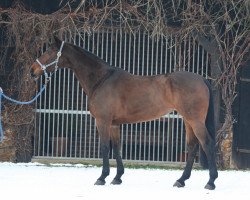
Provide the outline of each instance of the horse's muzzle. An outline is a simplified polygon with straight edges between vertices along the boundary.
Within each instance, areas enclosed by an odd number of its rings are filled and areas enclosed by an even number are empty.
[[[31,68],[30,73],[31,77],[34,78],[37,76],[35,75],[33,70]]]
[[[33,69],[31,69],[30,72],[30,76],[36,81],[37,81],[39,77],[35,74]]]

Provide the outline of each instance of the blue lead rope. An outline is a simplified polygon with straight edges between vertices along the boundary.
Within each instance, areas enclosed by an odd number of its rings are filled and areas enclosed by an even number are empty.
[[[35,97],[32,100],[25,102],[18,101],[9,97],[4,94],[2,89],[0,86],[0,141],[1,143],[4,137],[4,134],[2,126],[1,112],[2,110],[2,98],[4,98],[16,104],[23,105],[31,104],[32,103],[37,100],[37,99],[42,93],[45,89],[46,87],[46,83],[41,89],[39,93],[37,93]]]

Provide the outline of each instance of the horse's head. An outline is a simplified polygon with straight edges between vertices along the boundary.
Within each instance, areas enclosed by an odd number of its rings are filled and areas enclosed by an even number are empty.
[[[32,77],[37,78],[43,74],[47,77],[49,75],[46,73],[51,72],[57,70],[58,66],[62,63],[62,59],[59,59],[61,56],[63,48],[64,42],[65,41],[62,41],[56,37],[54,37],[54,43],[38,58],[36,60],[31,66],[31,70],[30,72]]]

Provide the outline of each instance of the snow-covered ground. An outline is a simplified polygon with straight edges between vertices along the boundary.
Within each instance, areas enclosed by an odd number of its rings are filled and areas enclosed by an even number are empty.
[[[0,199],[14,200],[52,199],[59,200],[63,199],[72,200],[76,199],[95,200],[128,200],[132,199],[145,200],[149,199],[152,200],[164,199],[169,200],[188,199],[193,200],[197,199],[202,200],[212,200],[216,199],[235,200],[246,200],[250,199],[250,171],[219,171],[219,178],[215,181],[217,188],[213,191],[204,190],[204,187],[208,180],[208,171],[197,170],[193,170],[191,178],[187,181],[185,188],[176,188],[171,185],[181,176],[182,170],[139,169],[125,169],[122,185],[109,185],[116,173],[116,168],[111,168],[111,174],[106,180],[107,182],[105,186],[95,186],[94,183],[101,173],[101,168],[81,165],[54,165],[50,166],[34,163],[22,164],[4,163],[0,163]]]

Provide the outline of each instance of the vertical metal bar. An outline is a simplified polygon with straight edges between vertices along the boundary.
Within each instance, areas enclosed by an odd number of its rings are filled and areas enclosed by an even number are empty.
[[[51,139],[52,145],[52,156],[56,156],[55,157],[57,156],[57,143],[55,131],[56,127],[55,129],[56,123],[56,113],[53,113],[52,129],[52,139],[51,137],[52,141]],[[55,93],[56,89],[56,76],[57,75],[53,76],[53,80],[54,84],[53,82],[54,87],[53,102],[53,108],[55,111],[56,107],[56,91]],[[54,154],[55,152],[55,155]]]
[[[118,41],[118,30],[116,30],[115,33],[115,52],[114,50],[115,54],[115,59],[114,64],[117,68],[117,64],[118,62],[117,63],[118,55],[117,57],[118,47],[117,48]]]
[[[186,46],[187,40],[185,36],[183,43],[184,41],[184,45],[183,56],[183,68],[186,72],[186,51],[187,47]]]
[[[94,126],[93,129],[95,130],[93,130],[95,138],[94,136],[94,148],[93,146],[94,150],[93,153],[94,151],[93,156],[93,158],[96,158],[96,138],[97,140],[96,135],[96,120],[94,119],[93,118],[94,122]]]
[[[94,54],[96,54],[95,51],[95,33],[93,32],[90,37],[92,36],[92,51],[90,51]]]
[[[110,33],[109,33],[111,38],[110,41],[110,55],[109,62],[112,67],[113,65],[113,41],[114,33],[113,28]]]
[[[149,35],[147,35],[147,59],[146,64],[147,66],[146,75],[149,75],[149,47],[150,49],[149,44],[150,40],[149,39]],[[147,32],[147,34],[148,34],[148,33]]]
[[[170,118],[168,114],[168,118],[167,122],[168,120],[167,125],[168,123],[167,132],[167,144],[166,157],[166,161],[170,161],[169,155],[170,143]]]
[[[188,70],[190,73],[191,59],[191,38],[189,35],[188,40]]]
[[[201,51],[202,51],[201,55],[202,53],[201,58],[201,75],[204,76],[205,76],[204,67],[204,50],[201,46]]]
[[[98,137],[98,149],[97,158],[100,158],[100,137]],[[96,123],[96,119],[95,122],[95,134],[97,134]],[[99,37],[100,33],[98,30],[98,39],[100,36]],[[100,41],[99,39],[98,44],[98,48],[100,44],[99,45]]]
[[[133,124],[130,124],[130,160],[132,160],[132,153],[133,139]]]
[[[125,156],[126,154],[125,159],[128,159],[128,124],[124,124],[123,126],[125,129],[125,133],[126,143],[125,148],[126,146],[125,152]]]
[[[178,63],[177,62],[177,53],[178,55],[177,51],[178,45],[177,38],[175,35],[174,39],[175,43],[174,41],[174,71],[178,71],[177,68]]]
[[[40,125],[41,125],[42,117],[41,108],[42,110],[42,96],[43,96],[42,94],[39,98],[39,107],[40,111],[39,114],[39,119],[38,124],[39,122],[38,133],[38,137],[37,152],[37,156],[40,156],[41,146],[41,133],[42,135]],[[40,88],[42,85],[42,77],[40,80]],[[44,93],[45,95],[46,90],[46,88]]]
[[[65,132],[64,128],[65,124],[64,122],[65,112],[65,107],[64,109],[65,105],[65,89],[66,85],[65,80],[66,73],[66,69],[65,68],[60,70],[63,70],[63,78],[62,76],[63,80],[63,84],[62,82],[63,87],[62,106],[63,113],[62,114],[62,119],[61,123],[62,121],[61,127],[62,125],[62,133],[66,139],[65,146],[65,155],[63,156],[67,157],[67,135],[64,134],[64,130]]]
[[[50,112],[48,114],[48,119],[47,117],[48,121],[48,122],[47,126],[48,124],[47,131],[47,150],[46,155],[49,156],[50,139],[50,120],[51,122],[50,117],[51,116]],[[49,87],[49,91],[48,89],[49,94],[49,98],[48,107],[49,110],[51,109],[51,82],[50,80]]]
[[[79,138],[80,136],[79,141],[79,158],[82,158],[82,144],[83,130],[83,114],[81,114],[80,119],[80,134]],[[83,98],[84,100],[83,92],[84,94],[83,89],[81,89],[81,107],[80,109],[82,113],[83,111]],[[86,130],[86,127],[85,128]]]
[[[128,69],[127,66],[126,60],[128,59],[126,59],[127,55],[127,35],[128,34],[124,33],[124,41],[123,56],[123,68],[124,70]]]
[[[102,34],[101,43],[101,58],[104,59],[104,30],[102,30]]]
[[[139,75],[138,71],[139,69],[139,60],[137,60],[137,66],[136,65],[136,37],[137,39],[136,34],[131,35],[133,36],[133,55],[132,59],[133,63],[132,66],[133,64],[133,69],[132,73],[135,74]],[[134,69],[137,67],[137,71]],[[140,53],[141,52],[138,52],[138,56]],[[130,50],[132,49],[130,48],[129,48]]]
[[[36,107],[35,112],[34,119],[35,117],[34,122],[35,122],[34,127],[34,131],[33,136],[34,134],[33,149],[33,155],[36,156],[37,154],[36,147],[37,149],[37,115],[41,114],[37,112],[38,104],[38,98],[35,102],[35,109]],[[38,83],[36,83],[36,86],[38,86]],[[1,98],[0,100],[1,102]]]
[[[131,62],[133,62],[132,67],[133,65],[133,74],[138,73],[138,71],[137,73],[135,69],[136,65],[135,67],[136,59],[136,51],[135,53],[136,45],[136,34],[134,34],[132,35],[133,37],[133,58],[132,56],[133,61]],[[134,148],[135,146],[134,153],[134,158],[136,161],[137,157],[137,140],[138,130],[137,132],[138,128],[138,123],[136,123],[135,126],[135,133]],[[139,60],[137,60],[138,64],[137,65],[138,68],[136,69],[139,69]],[[131,46],[129,49],[130,52],[131,48]],[[131,34],[130,36],[131,37]],[[139,56],[139,53],[138,54]]]
[[[146,38],[145,40],[145,34],[146,34],[144,30],[143,32],[143,41],[142,46],[143,44],[142,53],[142,66],[141,64],[142,70],[141,75],[146,75],[144,74],[145,62],[145,45],[146,41],[145,43]],[[139,43],[140,45],[140,40]]]
[[[96,54],[98,57],[102,57],[99,55],[99,51],[100,37],[100,29],[98,29],[96,33],[97,34],[96,39],[97,37],[96,48]]]
[[[138,48],[138,76],[140,73],[140,66],[141,68],[141,75],[144,75],[144,57],[145,53],[144,55],[145,49],[145,31],[142,32],[142,41],[143,39],[142,46],[142,53],[140,53],[140,45],[141,43],[140,38],[141,32],[139,31]],[[141,158],[142,154],[142,146],[143,142],[142,139],[143,129],[142,131],[143,127],[143,123],[141,121],[140,126],[140,130],[139,135],[140,133],[139,148],[139,160],[143,159]],[[141,65],[139,64],[140,58],[141,55],[142,59]],[[143,151],[145,154],[145,144],[144,147],[144,151]],[[143,158],[145,159],[145,155]]]
[[[58,73],[54,73],[57,74],[58,78],[58,82],[57,95],[57,100],[58,100],[57,102],[58,106],[57,104],[57,109],[60,110],[60,98],[61,94],[60,96],[61,92],[61,79],[60,81],[61,70],[59,70],[59,75]],[[60,114],[58,111],[57,118],[57,151],[59,152],[59,144],[58,146],[59,142],[59,134],[60,128],[59,124]],[[61,149],[60,150],[61,150],[60,154],[62,157],[62,149],[63,145],[61,145]],[[63,144],[62,142],[61,144]],[[61,139],[62,141],[62,138]]]
[[[143,122],[144,126],[144,155],[143,158],[145,162],[146,159],[146,152],[147,138],[147,122]]]
[[[197,52],[198,50],[197,57],[197,65],[196,63],[197,67],[196,66],[197,70],[196,68],[197,71],[197,74],[203,75],[202,72],[199,72],[200,60],[200,46],[201,45],[197,44]]]
[[[138,137],[137,139],[138,135],[138,128],[139,124],[137,122],[135,125],[135,137],[134,144],[135,148],[134,153],[134,159],[137,160],[137,141]]]
[[[85,124],[84,139],[84,158],[88,157],[87,156],[87,151],[86,153],[87,149],[87,133],[88,119],[88,115],[86,111],[85,115]],[[88,106],[88,103],[87,98],[86,96],[85,106],[86,104],[85,110],[87,110]]]
[[[70,157],[74,156],[73,155],[73,121],[74,115],[75,114],[71,113],[71,117],[70,128]],[[75,82],[74,79],[74,75],[72,71],[71,72],[72,81],[71,84],[72,84],[71,91],[71,110],[73,110],[74,104],[74,86]]]
[[[175,161],[177,162],[178,161],[178,157],[179,149],[178,150],[179,146],[179,133],[180,135],[179,130],[179,114],[177,114],[176,123],[177,123],[176,128],[176,132],[175,136],[176,134],[175,149],[175,153],[176,151],[175,156]]]
[[[122,68],[122,43],[123,39],[122,34],[122,30],[120,30],[120,42],[119,40],[120,44],[119,54],[120,52],[119,57],[119,67]]]
[[[141,158],[142,152],[142,122],[140,122],[139,127],[140,131],[139,129],[139,155],[138,159],[141,160],[143,159]]]
[[[174,154],[174,140],[175,126],[174,121],[175,123],[175,118],[172,117],[172,122],[171,120],[172,125],[171,140],[171,162],[175,161],[174,160],[174,156],[173,158]]]
[[[160,143],[161,129],[160,127],[161,121],[160,119],[156,120],[158,121],[158,125],[157,134],[158,138],[157,143],[157,159],[155,160],[160,161],[160,147],[161,143]]]
[[[132,66],[132,71],[131,68],[131,32],[129,32],[129,35],[128,44],[129,42],[128,47],[128,64],[127,62],[128,68],[128,72],[135,74],[134,73],[134,66]]]
[[[163,162],[165,157],[164,154],[165,150],[164,152],[165,146],[165,135],[166,131],[165,130],[166,126],[165,128],[166,119],[164,116],[162,119],[163,126],[162,129],[162,152],[161,150],[162,155],[161,159]]]
[[[75,157],[77,157],[78,137],[78,115],[76,112],[76,117],[75,128],[76,126],[75,133]],[[77,86],[76,91],[77,89],[76,93],[77,97],[76,102],[76,110],[79,111],[79,83],[78,81],[76,82]]]
[[[158,120],[155,120],[151,123],[153,123],[153,142],[152,140],[153,144],[153,157],[152,158],[154,162],[155,160],[155,153],[156,139],[155,140],[156,136],[156,132],[155,134],[156,130],[156,121]]]
[[[109,52],[108,46],[109,42],[108,31],[105,31],[106,37],[106,48],[105,46],[106,50],[106,56],[105,59],[107,63],[108,61],[108,50]]]
[[[195,41],[193,38],[193,47],[192,45],[193,49],[193,53],[192,57],[193,55],[193,60],[192,71],[194,74],[195,70],[195,54],[196,56],[195,52],[196,44],[195,46]]]
[[[160,49],[160,74],[164,73],[163,72],[163,37],[161,34],[161,39],[160,40],[161,44]]]
[[[182,71],[183,70],[182,55],[183,55],[182,52],[182,43],[180,42],[180,38],[179,37],[181,36],[176,36],[177,40],[177,46],[179,50],[177,57],[178,55],[178,61],[177,65],[178,67],[178,71]]]
[[[170,57],[169,61],[170,65],[170,73],[175,70],[173,70],[172,58],[173,54],[172,56],[173,52],[173,38],[171,34],[170,41],[170,50],[169,48],[170,54],[169,52]]]
[[[45,156],[45,137],[46,131],[45,133],[46,127],[45,129],[46,125],[46,121],[47,115],[46,117],[46,112],[44,112],[43,119],[43,125],[42,140],[42,155]],[[45,101],[44,106],[45,111],[47,107],[46,101],[47,99],[47,88],[45,88],[44,95],[44,103]],[[41,49],[42,54],[43,53],[43,49]],[[46,50],[47,48],[47,43],[46,45]]]
[[[159,37],[157,34],[156,43],[156,52],[151,52],[154,54],[155,60],[155,73],[153,74],[157,75],[158,73],[158,63],[159,49],[159,40],[160,42]],[[154,44],[154,38],[152,38],[153,42]]]
[[[81,88],[80,85],[79,81],[77,80],[78,87],[77,90],[77,110],[81,111],[82,111],[83,101],[83,93]],[[78,138],[79,145],[78,150],[79,152],[78,157],[81,158],[81,154],[82,140],[82,116],[84,115],[80,114],[80,119],[78,119],[78,113],[77,115],[77,130],[78,130],[78,120],[80,120],[79,135],[79,140]],[[77,44],[77,46],[81,47],[80,46],[80,36]],[[75,41],[76,39],[77,34],[75,31]],[[78,105],[79,103],[80,100],[80,110],[79,109]],[[78,134],[78,131],[77,132],[76,130],[76,134]],[[80,95],[80,99],[79,101],[79,97]]]
[[[69,69],[65,70],[67,71],[67,103],[66,108],[67,112],[66,117],[66,141],[67,141],[69,141],[68,140],[69,134],[68,136],[69,130],[69,111],[68,113],[69,107],[69,97],[70,93],[69,95],[70,87],[70,71]],[[72,154],[70,154],[71,150],[70,150],[71,148],[70,143],[69,143],[69,156]],[[67,144],[68,145],[68,142],[67,143]]]
[[[91,154],[92,142],[91,144],[92,136],[92,116],[89,115],[89,120],[90,118],[89,123],[90,121],[89,135],[89,153],[88,158],[91,158]]]
[[[169,53],[168,48],[169,50],[168,45],[168,36],[166,36],[165,39],[166,44],[165,47],[165,67],[163,68],[165,68],[164,72],[167,73],[171,71],[167,68],[171,68],[170,67],[168,64],[168,51]]]
[[[154,75],[155,74],[154,69],[155,65],[154,67],[154,55],[155,57],[154,52],[154,37],[153,35],[151,40],[150,40],[152,45],[150,50],[152,51],[150,51],[151,55],[151,60],[150,65],[151,71],[150,75]]]
[[[151,150],[151,134],[152,124],[150,120],[148,123],[149,124],[148,137],[148,160],[150,160]]]
[[[206,78],[208,78],[209,74],[208,75],[209,71],[208,72],[209,65],[209,54],[210,53],[206,52]]]
[[[183,162],[182,157],[183,159],[182,155],[183,157],[183,151],[184,153],[183,148],[183,140],[185,136],[183,132],[183,120],[181,117],[180,121],[181,119],[181,128],[180,133],[181,131],[180,145],[180,162]]]
[[[46,129],[46,112],[44,113],[43,126],[43,131],[42,138],[43,136],[42,143],[42,155],[45,156],[44,152],[45,154],[45,139],[46,131],[45,133]],[[44,95],[45,93],[44,98],[44,108],[46,111],[47,105],[47,100],[46,102],[47,96],[47,90],[45,87],[45,91]]]

